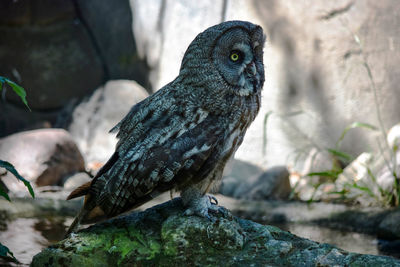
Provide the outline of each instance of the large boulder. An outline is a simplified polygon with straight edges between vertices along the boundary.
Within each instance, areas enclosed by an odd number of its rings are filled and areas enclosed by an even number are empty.
[[[27,99],[31,107],[36,110],[57,109],[65,105],[73,98],[80,98],[88,94],[103,82],[104,74],[101,60],[86,27],[79,18],[74,7],[73,1],[17,1],[8,0],[1,3],[0,14],[3,18],[0,22],[0,32],[2,39],[0,46],[0,58],[2,62],[0,69],[0,74],[17,82],[27,90]],[[16,104],[20,104],[18,97],[12,93],[6,93],[7,99]],[[6,16],[5,18],[1,15],[9,13],[14,13],[16,17]]]
[[[289,179],[289,172],[285,166],[277,166],[270,168],[264,172],[258,167],[248,163],[237,160],[232,160],[228,166],[227,170],[225,170],[224,175],[219,191],[221,194],[239,199],[265,200],[270,199],[287,199],[292,191]]]
[[[99,51],[106,73],[106,79],[126,79],[135,80],[144,87],[149,88],[148,73],[149,69],[144,59],[140,59],[137,52],[135,38],[132,32],[132,14],[128,0],[114,0],[111,5],[109,0],[79,0],[76,1],[80,14],[80,19],[84,21],[90,32],[94,42]]]
[[[376,103],[380,104],[381,119],[386,128],[399,121],[398,104],[400,100],[400,92],[397,88],[400,80],[398,64],[400,56],[397,52],[400,42],[400,18],[398,14],[400,7],[396,1],[387,1],[376,6],[376,1],[350,1],[346,0],[326,2],[322,0],[314,1],[247,1],[243,0],[211,1],[144,1],[130,0],[133,12],[133,27],[140,57],[146,58],[152,69],[152,88],[157,89],[174,78],[178,73],[181,60],[190,41],[201,31],[212,25],[226,20],[241,19],[261,24],[266,31],[267,39],[265,50],[266,82],[264,86],[262,107],[259,115],[246,134],[243,144],[236,154],[236,158],[267,167],[278,165],[295,165],[297,171],[301,171],[310,151],[315,147],[321,153],[327,147],[333,148],[346,126],[356,121],[366,122],[378,126],[379,122]],[[364,152],[366,147],[379,148],[375,133],[365,129],[354,129],[347,133],[340,148],[354,156]],[[365,66],[365,60],[370,68],[373,82]],[[377,100],[373,91],[373,83],[377,85]],[[148,13],[161,14],[150,18]]]
[[[357,254],[344,251],[328,244],[322,244],[301,238],[272,226],[264,226],[253,222],[230,216],[227,212],[216,216],[215,222],[195,216],[183,216],[184,209],[180,199],[175,199],[139,213],[133,213],[95,225],[70,236],[56,244],[49,247],[34,257],[31,266],[177,266],[181,265],[208,266],[243,266],[247,265],[266,266],[400,266],[400,261],[390,257]]]
[[[23,129],[30,128],[38,122],[47,121],[53,127],[64,127],[68,124],[73,107],[86,96],[90,95],[95,89],[109,79],[135,79],[144,86],[148,85],[148,68],[144,60],[137,56],[135,41],[131,28],[132,18],[128,0],[121,0],[113,1],[112,6],[108,0],[96,1],[50,0],[23,0],[17,1],[5,0],[0,2],[0,33],[2,37],[0,44],[0,74],[18,83],[26,89],[28,102],[33,112],[28,112],[19,99],[11,90],[6,90],[5,95],[6,102],[0,106],[0,136],[4,136]]]
[[[282,164],[291,154],[291,163],[301,165],[310,148],[315,147],[322,151],[327,147],[334,148],[345,127],[356,121],[365,122],[379,127],[381,121],[386,128],[399,121],[398,104],[400,100],[400,92],[397,88],[400,81],[397,65],[400,59],[400,54],[396,52],[400,42],[400,30],[397,26],[400,22],[398,14],[400,6],[394,1],[386,1],[378,6],[374,0],[362,1],[344,1],[327,2],[323,1],[251,1],[255,8],[269,37],[265,52],[266,75],[267,81],[264,90],[263,107],[259,117],[248,134],[237,156],[241,158],[247,157],[250,161],[271,164]],[[342,141],[341,150],[355,156],[365,151],[366,146],[379,151],[376,133],[362,127],[348,132]],[[268,120],[267,133],[267,156],[263,157],[261,148],[248,153],[250,148],[261,145],[263,137],[263,117],[269,110],[274,111]],[[380,109],[380,119],[376,108]],[[370,74],[364,64],[370,68]]]
[[[71,136],[68,132],[62,129],[43,129],[37,130],[22,132],[0,139],[0,159],[10,162],[23,177],[37,186],[58,185],[62,184],[64,178],[76,172],[84,171],[85,167],[84,160],[79,150]],[[24,184],[16,179],[11,173],[8,173],[0,178],[11,192],[26,191]]]

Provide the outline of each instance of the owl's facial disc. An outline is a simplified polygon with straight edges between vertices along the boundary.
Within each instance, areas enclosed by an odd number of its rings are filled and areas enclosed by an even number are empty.
[[[262,57],[262,47],[260,44],[263,40],[254,39],[251,33],[238,28],[225,33],[219,40],[213,55],[214,62],[225,82],[230,85],[233,93],[242,96],[247,96],[258,92],[262,87],[264,79]]]

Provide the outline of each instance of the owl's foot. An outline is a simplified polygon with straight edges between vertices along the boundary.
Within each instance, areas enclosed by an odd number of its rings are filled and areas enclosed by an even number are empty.
[[[226,210],[222,207],[218,206],[218,202],[216,198],[214,196],[204,195],[204,196],[197,198],[192,198],[188,204],[188,208],[185,210],[184,215],[188,216],[193,215],[195,215],[209,219],[211,221],[215,221],[214,217],[210,216],[210,213],[219,213],[223,210]]]

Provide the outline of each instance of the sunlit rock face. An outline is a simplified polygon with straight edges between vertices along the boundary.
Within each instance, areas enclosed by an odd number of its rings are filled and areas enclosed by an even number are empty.
[[[151,69],[151,82],[156,89],[178,74],[179,63],[189,42],[199,31],[224,20],[242,19],[261,24],[267,32],[267,43],[265,49],[266,82],[264,87],[262,108],[258,116],[246,135],[245,141],[236,154],[237,159],[249,161],[263,167],[288,164],[302,171],[302,166],[312,148],[333,147],[347,125],[356,121],[379,125],[377,117],[375,99],[371,80],[364,63],[368,63],[377,91],[383,122],[387,129],[399,121],[398,104],[400,100],[400,92],[397,88],[400,81],[398,63],[400,59],[400,36],[399,31],[400,17],[396,15],[398,11],[397,3],[388,1],[378,5],[373,1],[335,1],[328,3],[324,1],[204,1],[200,3],[182,0],[162,3],[158,1],[143,1],[130,0],[133,13],[133,29],[138,49],[140,55],[146,58]],[[342,143],[341,149],[355,156],[371,148],[378,151],[375,133],[364,129],[356,129],[347,133]],[[161,15],[152,17],[146,16],[150,13]],[[267,125],[265,133],[265,120]]]

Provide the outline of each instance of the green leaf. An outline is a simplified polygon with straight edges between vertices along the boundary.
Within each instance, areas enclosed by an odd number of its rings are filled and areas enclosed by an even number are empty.
[[[348,191],[344,189],[340,190],[342,191],[333,191],[327,192],[327,194],[338,195],[344,196],[345,195],[349,192]]]
[[[347,161],[352,161],[354,159],[351,155],[341,151],[334,149],[332,149],[328,148],[327,151],[333,155],[338,157]]]
[[[34,199],[35,195],[32,187],[30,184],[30,182],[23,178],[17,171],[14,167],[13,165],[6,161],[0,160],[0,167],[4,168],[13,174],[16,178],[24,183],[24,185],[28,188],[29,192]]]
[[[13,254],[8,248],[8,247],[5,246],[0,243],[0,257],[2,257],[10,261],[17,263],[19,263],[19,261],[15,258]]]
[[[7,193],[1,184],[0,185],[0,195],[2,196],[7,200],[11,202],[11,201]]]
[[[308,173],[307,176],[324,176],[328,177],[337,178],[340,173],[342,173],[342,170],[338,171],[328,171],[316,172]]]
[[[352,129],[357,128],[364,128],[372,130],[378,130],[378,128],[370,124],[359,122],[353,122],[353,123],[347,126],[342,133],[336,144],[336,147],[339,147],[340,142],[343,140],[347,132]]]
[[[374,195],[372,191],[367,187],[360,186],[355,183],[354,182],[351,186],[354,188],[355,188],[362,191],[366,192],[369,196],[374,197]]]
[[[31,112],[30,106],[29,108],[26,98],[26,93],[23,87],[22,87],[10,80],[5,78],[5,82],[9,85],[11,86],[11,87],[14,91],[21,99],[21,100],[27,107]]]
[[[267,125],[268,119],[273,112],[271,111],[270,111],[266,113],[264,117],[263,126],[263,141],[262,154],[264,155],[266,154],[267,140]]]

